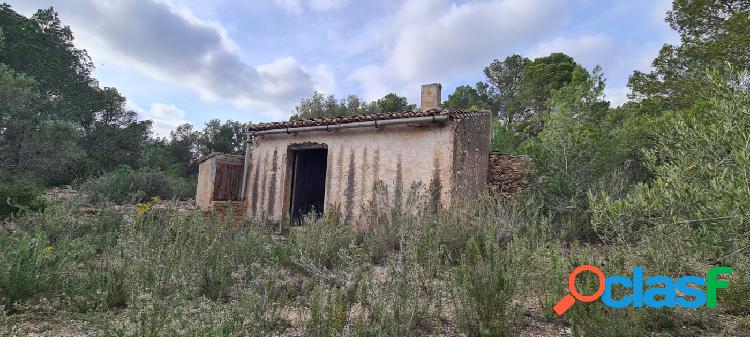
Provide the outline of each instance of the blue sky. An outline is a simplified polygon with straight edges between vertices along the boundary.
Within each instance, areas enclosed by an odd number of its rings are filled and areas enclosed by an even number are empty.
[[[316,90],[342,97],[354,93],[371,101],[393,91],[418,104],[420,84],[442,82],[444,99],[458,86],[484,80],[482,69],[494,59],[501,59],[515,53],[530,57],[543,56],[556,51],[565,52],[587,67],[602,66],[607,80],[606,96],[617,106],[625,100],[627,78],[634,69],[647,70],[662,44],[676,42],[678,37],[663,20],[671,0],[498,0],[466,1],[433,0],[373,1],[337,0],[202,1],[194,0],[25,0],[9,2],[14,8],[28,17],[37,9],[52,6],[59,12],[64,24],[71,26],[78,46],[88,51],[96,67],[94,74],[102,86],[116,86],[128,99],[129,105],[139,112],[140,118],[155,120],[155,134],[162,136],[181,123],[189,122],[201,128],[203,123],[213,118],[255,122],[287,119],[296,103]]]

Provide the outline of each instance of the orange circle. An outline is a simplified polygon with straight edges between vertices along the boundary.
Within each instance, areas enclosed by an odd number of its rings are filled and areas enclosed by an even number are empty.
[[[592,302],[599,298],[603,293],[605,289],[605,277],[602,271],[598,268],[594,266],[588,265],[581,265],[573,270],[569,277],[569,288],[570,294],[580,301],[585,302]],[[580,294],[575,287],[575,279],[578,275],[585,271],[589,271],[594,273],[599,279],[599,288],[594,294],[586,296]]]

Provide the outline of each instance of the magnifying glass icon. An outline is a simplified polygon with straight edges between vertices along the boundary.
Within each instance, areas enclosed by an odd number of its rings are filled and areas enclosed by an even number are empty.
[[[573,270],[570,275],[568,280],[569,282],[568,286],[569,294],[565,295],[552,309],[560,316],[564,313],[578,300],[582,302],[592,302],[599,298],[603,293],[605,289],[605,277],[602,271],[597,267],[589,265],[581,265]],[[578,275],[585,271],[593,272],[599,278],[599,286],[597,290],[594,294],[585,296],[579,293],[575,287],[575,280]]]

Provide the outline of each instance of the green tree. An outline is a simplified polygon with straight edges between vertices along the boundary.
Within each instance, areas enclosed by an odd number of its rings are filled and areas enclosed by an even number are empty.
[[[182,124],[174,130],[170,132],[170,141],[167,148],[170,156],[174,162],[178,164],[179,173],[184,176],[197,174],[198,169],[197,163],[200,155],[199,149],[200,139],[200,133],[193,130],[193,126],[189,124]]]
[[[61,136],[69,136],[65,141],[72,141],[87,154],[84,161],[77,157],[65,160],[66,165],[79,165],[68,170],[83,175],[107,171],[120,164],[133,164],[141,159],[144,144],[148,139],[150,123],[137,121],[135,112],[126,108],[124,97],[115,88],[100,88],[97,81],[90,76],[93,66],[85,50],[77,49],[73,44],[73,34],[69,27],[63,26],[57,14],[52,8],[40,10],[29,19],[19,14],[3,3],[0,7],[0,62],[15,72],[32,79],[36,98],[23,114],[4,109],[0,112],[2,120],[14,120],[4,136],[4,142],[17,145],[24,142],[24,138],[37,133],[44,128]],[[24,155],[39,154],[41,144],[38,139],[31,142],[35,150]],[[74,154],[80,151],[60,151],[56,154]],[[24,157],[28,160],[42,159]],[[56,178],[57,183],[65,182]],[[20,158],[16,152],[16,161]]]
[[[598,66],[590,73],[580,66],[573,72],[571,82],[555,92],[549,102],[550,109],[544,128],[538,136],[525,142],[521,148],[522,152],[533,156],[537,166],[545,176],[544,183],[540,190],[544,207],[554,215],[556,222],[568,227],[566,233],[576,237],[592,238],[593,232],[587,227],[586,214],[588,207],[588,192],[601,186],[601,182],[605,180],[622,165],[622,159],[617,157],[617,147],[610,135],[610,129],[604,120],[609,110],[609,103],[603,99],[604,80]]]
[[[0,179],[8,179],[16,173],[26,171],[22,161],[24,155],[22,145],[26,139],[33,136],[33,131],[39,123],[41,118],[38,108],[40,95],[36,88],[36,82],[29,77],[15,72],[8,66],[0,63],[0,106],[2,110],[0,114],[0,169],[4,173]]]
[[[314,92],[312,97],[302,99],[295,107],[295,113],[291,116],[290,120],[298,119],[321,118],[328,118],[346,115],[349,107],[351,107],[346,103],[354,103],[350,101],[344,102],[339,102],[334,95],[329,95],[327,96],[318,92]]]
[[[21,145],[22,150],[21,167],[23,171],[17,173],[17,178],[27,181],[37,181],[47,185],[56,185],[68,183],[76,178],[81,177],[79,170],[81,164],[86,158],[86,152],[79,146],[80,134],[77,128],[70,122],[51,120],[45,120],[36,127],[33,137],[27,137]]]
[[[643,105],[644,112],[658,113],[664,110],[677,110],[690,107],[695,103],[696,95],[707,82],[704,70],[722,68],[727,61],[739,69],[747,69],[750,65],[750,0],[675,0],[665,20],[680,34],[680,45],[665,44],[652,64],[653,70],[646,73],[636,70],[631,77],[628,84],[631,90],[630,97]]]
[[[639,184],[623,198],[606,193],[596,194],[592,201],[593,223],[604,240],[639,244],[668,244],[672,247],[689,247],[689,256],[676,255],[679,264],[668,259],[659,265],[669,272],[676,272],[679,266],[688,267],[687,259],[714,263],[738,253],[747,251],[750,228],[747,220],[750,213],[750,152],[747,147],[750,136],[750,78],[747,73],[737,73],[731,69],[720,71],[710,71],[706,77],[708,84],[697,93],[695,103],[691,108],[669,114],[670,120],[659,133],[655,146],[646,151],[646,164],[655,176],[652,182]],[[653,256],[651,261],[660,261],[664,256]],[[640,251],[639,246],[631,251]]]
[[[316,91],[312,97],[303,99],[295,106],[295,112],[290,118],[290,120],[316,118],[328,118],[364,114],[401,111],[414,109],[415,105],[409,104],[406,98],[392,93],[386,95],[382,98],[374,102],[367,102],[354,95],[350,95],[345,99],[338,100],[334,95],[325,95]]]
[[[377,112],[397,112],[414,109],[416,107],[413,105],[409,105],[406,97],[399,96],[394,93],[389,93],[375,103],[377,108]]]
[[[247,129],[245,124],[235,121],[229,120],[224,123],[217,119],[213,119],[206,123],[203,130],[200,135],[199,140],[200,153],[204,155],[214,152],[218,152],[239,155],[244,155]]]
[[[479,90],[467,85],[463,85],[456,88],[454,92],[448,96],[448,99],[442,105],[448,108],[466,108],[479,109],[492,110],[492,105],[489,98]],[[484,83],[480,81],[476,86],[481,88]]]
[[[526,101],[527,107],[532,113],[537,114],[545,112],[548,99],[550,99],[555,90],[559,89],[573,80],[573,73],[580,68],[573,58],[563,53],[557,52],[544,57],[539,57],[524,65],[524,74],[521,81],[523,83],[522,94]]]
[[[582,69],[571,57],[561,53],[554,53],[533,60],[517,55],[509,56],[502,61],[495,59],[483,70],[488,82],[478,82],[475,87],[460,85],[444,104],[448,107],[459,108],[474,108],[487,109],[496,113],[500,122],[493,122],[492,145],[493,149],[511,153],[517,152],[518,146],[526,140],[532,138],[542,130],[549,110],[549,101],[554,93],[575,80],[573,73]]]
[[[484,73],[492,86],[494,94],[492,100],[497,101],[498,115],[505,123],[511,125],[519,120],[524,119],[524,114],[528,108],[524,101],[525,84],[524,80],[526,67],[531,61],[527,58],[517,55],[512,55],[501,61],[495,60],[488,66],[484,68]]]
[[[539,125],[543,119],[543,115],[548,111],[547,102],[551,97],[553,92],[561,88],[572,80],[572,74],[578,66],[572,58],[562,53],[553,53],[548,56],[537,58],[533,60],[517,55],[508,56],[504,61],[495,60],[483,70],[492,89],[484,91],[491,95],[490,100],[495,102],[498,115],[505,123],[516,126],[520,129],[530,128],[531,124]]]

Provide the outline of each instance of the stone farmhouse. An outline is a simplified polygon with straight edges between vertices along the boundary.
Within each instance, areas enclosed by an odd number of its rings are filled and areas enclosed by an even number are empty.
[[[298,223],[302,217],[310,212],[325,212],[336,208],[347,222],[355,223],[361,213],[361,206],[372,200],[377,186],[389,191],[397,202],[403,202],[404,193],[411,186],[421,186],[431,207],[442,208],[469,202],[488,187],[488,172],[498,172],[499,165],[510,166],[490,151],[491,112],[481,110],[441,108],[441,84],[422,85],[421,108],[411,111],[255,124],[250,125],[245,157],[214,154],[201,158],[196,199],[198,206],[225,214],[230,207],[236,220],[263,219],[279,223]]]

